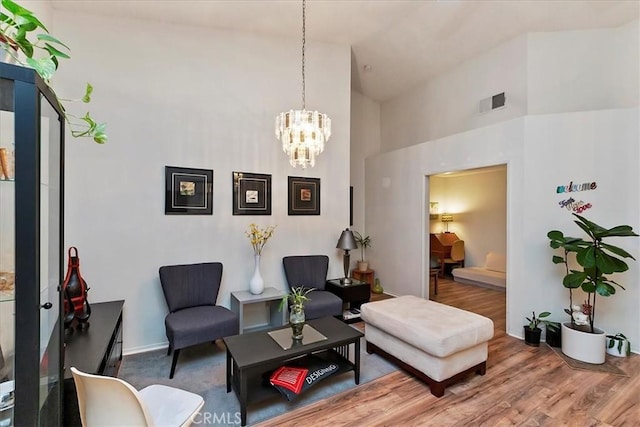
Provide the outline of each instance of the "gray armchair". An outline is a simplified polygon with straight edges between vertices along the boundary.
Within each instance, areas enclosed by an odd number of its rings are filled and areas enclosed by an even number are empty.
[[[239,334],[239,320],[236,314],[224,307],[216,305],[221,282],[223,266],[218,262],[195,264],[163,266],[158,270],[165,299],[169,309],[169,313],[165,319],[166,334],[169,342],[168,355],[173,349],[173,359],[169,378],[173,378],[180,350],[190,346],[216,340],[224,337]]]
[[[314,290],[308,294],[310,300],[305,303],[305,316],[307,320],[312,319],[329,316],[339,316],[342,314],[343,302],[341,298],[330,292],[325,290],[325,286],[327,277],[329,257],[324,255],[308,255],[304,256],[288,256],[283,258],[283,264],[286,278],[288,283],[289,289],[301,286],[308,289],[313,288]]]

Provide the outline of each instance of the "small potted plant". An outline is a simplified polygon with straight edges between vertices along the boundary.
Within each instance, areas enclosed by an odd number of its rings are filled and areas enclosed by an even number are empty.
[[[532,312],[532,317],[525,317],[529,324],[524,326],[525,344],[531,346],[538,347],[540,343],[541,334],[542,330],[537,326],[541,323],[547,324],[547,322],[541,319],[549,316],[551,312],[541,312],[536,318],[535,312]]]
[[[361,251],[361,259],[358,263],[358,271],[364,271],[368,270],[368,263],[365,259],[365,250],[367,247],[371,247],[371,237],[367,236],[363,237],[359,232],[353,231],[354,238],[359,246]]]
[[[625,335],[621,333],[617,333],[616,335],[606,335],[607,341],[607,348],[606,353],[618,357],[625,357],[630,356],[631,352],[631,345],[629,341]]]
[[[292,288],[290,293],[284,296],[280,304],[280,311],[288,303],[290,313],[289,318],[290,325],[292,329],[292,338],[295,340],[299,340],[303,338],[303,328],[306,320],[305,317],[304,306],[305,302],[311,300],[307,295],[314,289],[306,289],[301,286]]]
[[[554,347],[560,348],[562,343],[561,336],[561,325],[559,322],[551,321],[545,321],[546,331],[546,342],[549,346]]]

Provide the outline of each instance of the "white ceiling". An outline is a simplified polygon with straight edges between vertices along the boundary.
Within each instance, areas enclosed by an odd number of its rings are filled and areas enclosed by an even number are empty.
[[[457,64],[520,34],[527,32],[587,29],[620,26],[640,17],[640,0],[307,0],[306,21],[307,40],[352,45],[352,88],[377,101],[386,101]],[[184,24],[281,36],[301,38],[301,1],[287,0],[70,0],[51,0],[55,9],[64,10],[69,9],[94,14],[132,17],[168,23]]]

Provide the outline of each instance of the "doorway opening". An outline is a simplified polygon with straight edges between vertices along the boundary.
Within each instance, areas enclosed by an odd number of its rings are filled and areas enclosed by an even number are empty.
[[[496,331],[506,332],[506,295],[508,291],[506,284],[507,224],[507,164],[435,174],[426,177],[426,225],[426,253],[424,271],[428,271],[428,286],[425,293],[432,300],[484,315],[494,321]]]

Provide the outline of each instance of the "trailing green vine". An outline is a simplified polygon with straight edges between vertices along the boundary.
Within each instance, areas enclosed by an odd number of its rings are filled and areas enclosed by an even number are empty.
[[[59,98],[49,83],[57,70],[61,59],[70,59],[70,48],[63,42],[51,35],[43,23],[29,10],[10,0],[1,0],[2,10],[0,14],[0,48],[19,65],[34,69],[47,84],[55,95],[73,137],[91,137],[97,143],[104,144],[107,140],[106,125],[95,121],[88,112],[83,116],[77,116],[68,112],[63,102],[81,102],[86,104],[90,103],[93,90],[91,84],[87,83],[84,95],[78,99]],[[33,36],[30,40],[29,36]],[[40,55],[36,55],[39,51]]]

